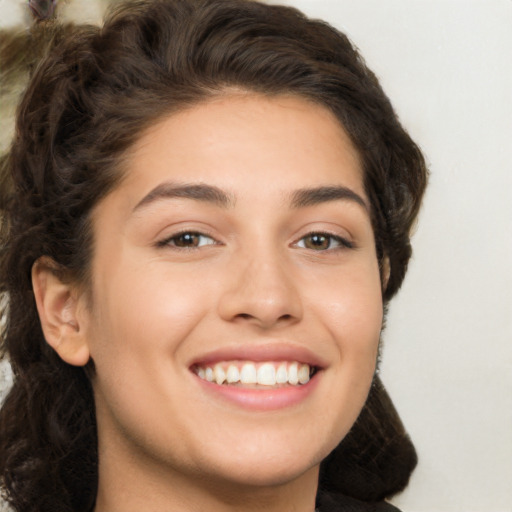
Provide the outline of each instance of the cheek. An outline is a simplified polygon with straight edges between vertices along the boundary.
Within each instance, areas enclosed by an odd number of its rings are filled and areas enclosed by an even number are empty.
[[[325,413],[330,419],[324,423],[330,429],[326,439],[330,440],[329,450],[339,443],[351,428],[364,405],[374,377],[377,360],[383,312],[379,273],[376,265],[371,264],[360,267],[353,266],[350,272],[333,277],[329,285],[322,288],[317,288],[316,293],[309,296],[310,304],[316,318],[320,319],[322,328],[328,330],[328,337],[335,347],[330,362],[332,371],[327,371],[325,375],[325,394],[328,399]]]
[[[126,393],[132,396],[143,395],[149,385],[166,390],[172,383],[168,382],[171,375],[178,375],[182,368],[183,343],[200,322],[205,313],[211,309],[208,303],[209,297],[206,288],[192,285],[187,275],[182,272],[174,273],[162,272],[162,266],[153,262],[143,266],[119,266],[103,276],[99,275],[95,283],[91,330],[88,335],[92,358],[96,367],[97,383],[109,393]]]
[[[208,292],[185,272],[168,270],[163,262],[150,262],[144,265],[126,265],[124,269],[120,268],[99,281],[96,290],[98,313],[111,330],[111,337],[116,338],[120,332],[134,342],[137,335],[144,335],[150,338],[150,333],[161,332],[160,336],[151,340],[156,343],[159,339],[172,337],[172,333],[183,332],[192,328],[207,308]]]
[[[329,280],[325,280],[322,287],[315,288],[310,285],[312,293],[308,294],[311,307],[317,310],[319,315],[323,316],[327,325],[332,329],[332,333],[335,337],[350,340],[355,344],[369,342],[378,338],[381,329],[383,312],[381,284],[377,264],[370,260],[366,264],[354,265],[347,271],[332,275]]]
[[[186,369],[183,363],[181,347],[207,311],[212,309],[208,307],[209,293],[204,287],[196,287],[185,272],[167,272],[161,263],[151,262],[145,265],[128,265],[121,260],[116,268],[110,267],[109,272],[99,273],[95,283],[91,328],[88,335],[91,346],[91,355],[96,367],[95,385],[98,404],[108,404],[109,414],[116,416],[121,423],[137,424],[142,417],[150,418],[162,409],[157,397],[165,397],[166,403],[171,404],[180,401],[176,392]]]
[[[320,319],[323,325],[329,332],[329,337],[335,342],[337,356],[346,377],[353,381],[354,385],[365,387],[369,385],[374,373],[378,352],[383,316],[382,294],[379,274],[377,264],[370,260],[368,264],[355,267],[349,272],[342,274],[333,278],[328,285],[317,289],[309,298],[310,308],[316,312],[315,316]]]

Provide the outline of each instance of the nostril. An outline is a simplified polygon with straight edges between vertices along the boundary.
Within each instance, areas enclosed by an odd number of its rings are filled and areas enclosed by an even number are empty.
[[[238,313],[237,318],[248,320],[256,318],[255,316],[247,313]],[[280,316],[277,319],[278,322],[283,321],[288,321],[294,318],[291,314],[284,314]]]

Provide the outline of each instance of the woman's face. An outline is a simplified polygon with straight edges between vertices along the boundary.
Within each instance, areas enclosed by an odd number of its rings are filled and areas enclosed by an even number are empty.
[[[374,373],[382,318],[381,285],[368,206],[358,155],[340,124],[328,110],[296,97],[268,98],[251,94],[220,97],[164,119],[142,135],[128,161],[125,180],[93,210],[94,250],[92,265],[92,304],[82,311],[81,326],[97,371],[93,379],[100,441],[100,468],[109,457],[121,465],[133,460],[164,473],[223,480],[243,484],[270,485],[290,481],[307,472],[316,475],[319,463],[348,432],[364,403]]]

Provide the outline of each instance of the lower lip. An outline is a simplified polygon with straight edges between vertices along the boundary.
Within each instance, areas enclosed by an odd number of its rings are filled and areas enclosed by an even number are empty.
[[[268,411],[277,410],[298,405],[306,399],[313,391],[316,387],[320,376],[318,371],[306,384],[279,388],[247,388],[224,385],[220,385],[207,381],[196,376],[197,379],[205,391],[245,409],[257,411]]]

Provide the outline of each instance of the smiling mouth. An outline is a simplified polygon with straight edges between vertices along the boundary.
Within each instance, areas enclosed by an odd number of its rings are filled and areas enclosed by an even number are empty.
[[[234,361],[225,361],[210,365],[203,365],[197,364],[193,366],[192,371],[203,380],[225,386],[267,389],[271,387],[301,386],[308,383],[312,376],[316,373],[317,369],[313,366],[295,361],[268,362]]]

